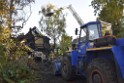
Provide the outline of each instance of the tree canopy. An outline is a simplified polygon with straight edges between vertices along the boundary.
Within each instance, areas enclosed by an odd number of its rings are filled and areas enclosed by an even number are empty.
[[[3,83],[29,83],[31,82],[26,82],[28,79],[32,74],[31,75],[29,68],[28,70],[27,62],[26,64],[27,59],[25,59],[19,62],[19,59],[23,57],[24,59],[24,55],[28,54],[27,53],[25,48],[22,49],[22,47],[20,43],[13,38],[12,39],[12,35],[11,35],[13,31],[12,32],[12,28],[16,28],[14,23],[16,23],[18,18],[19,19],[21,18],[19,17],[14,17],[17,16],[15,15],[20,16],[17,14],[24,10],[22,9],[24,8],[29,5],[30,5],[33,0],[0,0],[0,73],[1,71],[0,76],[0,82]]]
[[[51,4],[47,4],[46,6],[43,6],[39,12],[41,16],[41,18],[39,22],[39,24],[42,32],[43,31],[44,32],[50,37],[54,44],[54,48],[55,46],[55,45],[60,38],[60,37],[64,32],[65,34],[66,21],[65,16],[62,12],[62,9],[60,8],[58,8]]]
[[[29,18],[31,14],[31,3],[35,1],[33,0],[0,0],[0,22],[2,26],[11,28],[11,30],[15,29],[19,30],[19,29],[23,28],[24,24],[26,23]],[[27,13],[27,10],[29,10],[30,14],[27,15],[28,11]],[[25,12],[25,8],[27,8],[27,9]],[[16,24],[19,23],[19,25]]]
[[[120,37],[120,36],[119,32],[120,34],[123,28],[121,27],[123,16],[124,2],[124,0],[92,0],[91,5],[94,9],[95,16],[97,13],[99,17],[99,19],[100,19],[104,21],[106,21],[112,23],[112,27],[114,35]]]

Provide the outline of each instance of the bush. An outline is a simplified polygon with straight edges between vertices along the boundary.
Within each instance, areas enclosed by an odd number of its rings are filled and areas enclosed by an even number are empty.
[[[31,83],[32,80],[33,82],[32,77],[35,81],[34,73],[35,74],[34,70],[30,69],[27,64],[28,64],[28,58],[26,50],[25,51],[23,47],[23,51],[19,44],[18,46],[14,45],[13,42],[15,41],[12,42],[8,44],[13,44],[13,45],[8,45],[12,47],[8,48],[7,48],[8,46],[0,44],[0,83]]]

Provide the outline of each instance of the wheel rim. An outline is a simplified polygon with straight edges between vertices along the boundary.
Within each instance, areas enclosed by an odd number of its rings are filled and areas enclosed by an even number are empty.
[[[92,78],[91,76],[92,82],[90,83],[104,83],[104,81],[102,75],[99,71],[95,70],[97,71],[93,71],[92,74]]]

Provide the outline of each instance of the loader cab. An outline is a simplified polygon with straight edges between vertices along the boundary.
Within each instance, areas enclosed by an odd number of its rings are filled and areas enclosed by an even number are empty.
[[[79,37],[81,42],[81,38],[84,37],[85,38],[85,42],[89,41],[93,41],[95,39],[102,37],[101,23],[98,21],[94,21],[96,22],[90,22],[81,26],[80,31]]]

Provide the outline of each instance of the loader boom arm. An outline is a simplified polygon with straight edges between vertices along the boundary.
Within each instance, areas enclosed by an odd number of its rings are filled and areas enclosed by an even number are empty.
[[[74,9],[72,6],[73,5],[70,5],[66,8],[68,8],[75,18],[79,24],[80,26],[84,24],[83,20],[82,20],[78,14]]]

